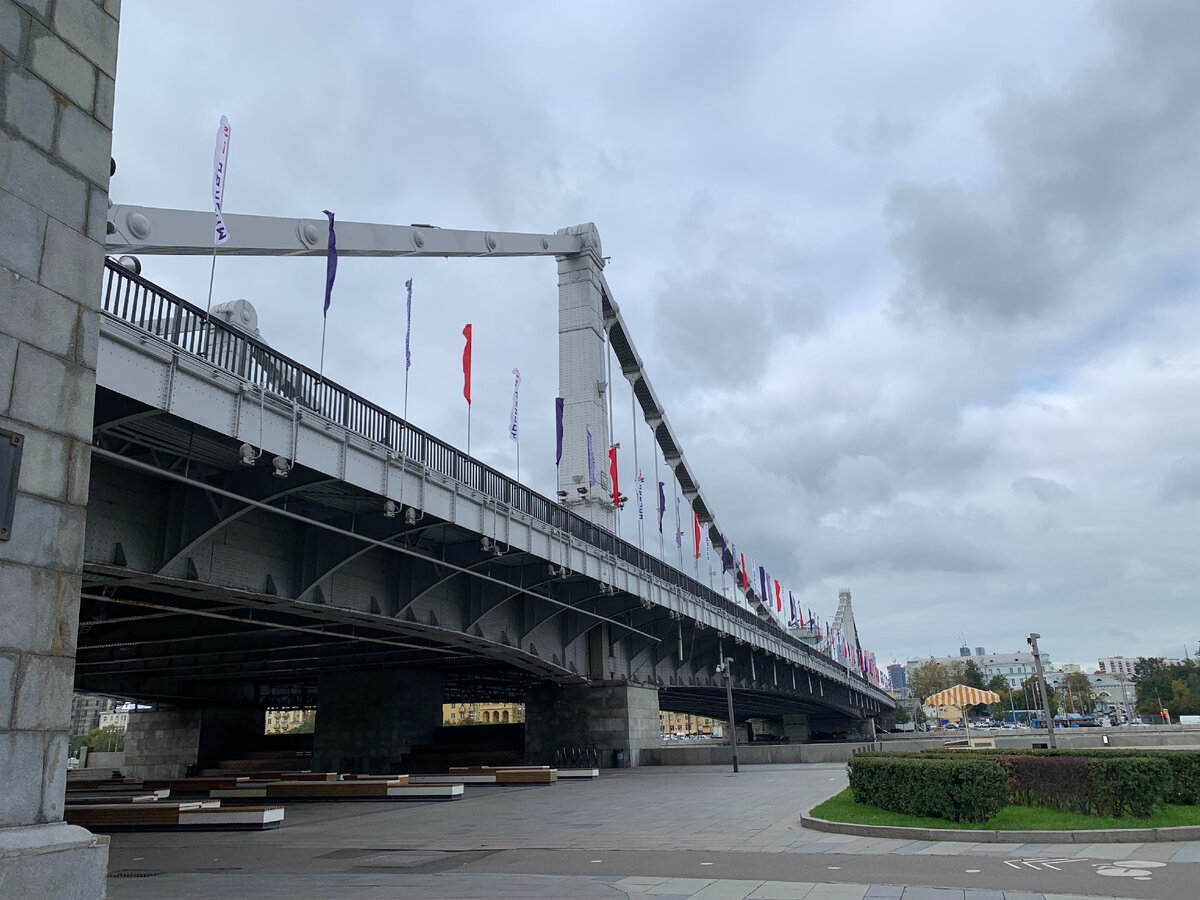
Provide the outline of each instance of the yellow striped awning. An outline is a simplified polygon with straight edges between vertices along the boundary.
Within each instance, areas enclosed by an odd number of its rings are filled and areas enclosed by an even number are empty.
[[[1000,702],[1000,697],[996,692],[979,689],[961,684],[957,684],[925,699],[925,704],[931,706],[950,706],[965,707]]]

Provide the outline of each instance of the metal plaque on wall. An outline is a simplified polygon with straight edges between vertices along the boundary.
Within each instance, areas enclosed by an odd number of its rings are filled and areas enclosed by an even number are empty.
[[[0,429],[0,540],[8,540],[11,535],[12,523],[24,440],[21,434]]]

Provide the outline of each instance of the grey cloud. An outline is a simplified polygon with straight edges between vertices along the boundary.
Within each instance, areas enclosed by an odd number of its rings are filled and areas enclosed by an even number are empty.
[[[1200,458],[1180,458],[1169,469],[1160,486],[1159,499],[1164,503],[1179,503],[1200,499]]]
[[[871,156],[877,156],[889,153],[908,143],[914,136],[916,129],[914,122],[898,119],[894,119],[879,113],[872,120],[865,122],[854,116],[848,118],[841,123],[834,134],[835,143],[845,151]]]
[[[893,250],[904,271],[903,285],[892,300],[905,313],[939,312],[958,320],[1003,322],[1041,317],[1079,302],[1080,277],[1101,267],[1124,242],[1146,242],[1151,234],[1169,234],[1182,218],[1196,216],[1198,187],[1191,150],[1200,142],[1200,54],[1195,53],[1195,35],[1200,33],[1200,5],[1162,2],[1132,5],[1112,3],[1103,6],[1113,45],[1107,59],[1084,72],[1060,92],[1051,94],[1009,93],[990,117],[990,132],[999,170],[992,188],[968,190],[952,185],[897,184],[891,191],[886,210],[893,227]]]
[[[1013,480],[1012,487],[1015,492],[1032,496],[1045,504],[1052,504],[1061,502],[1074,496],[1074,492],[1060,482],[1050,479],[1034,476],[1026,476]]]

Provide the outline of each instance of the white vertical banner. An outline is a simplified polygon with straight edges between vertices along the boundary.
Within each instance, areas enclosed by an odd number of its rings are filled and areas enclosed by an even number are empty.
[[[223,196],[227,176],[228,154],[231,131],[227,118],[222,114],[216,138],[213,165],[213,199],[215,216],[214,245],[221,245],[230,239],[224,223],[222,214]]]
[[[509,434],[511,440],[515,442],[519,442],[519,423],[518,418],[519,408],[518,397],[519,387],[521,380],[519,369],[514,368],[512,372],[514,376],[514,387],[510,417]]]

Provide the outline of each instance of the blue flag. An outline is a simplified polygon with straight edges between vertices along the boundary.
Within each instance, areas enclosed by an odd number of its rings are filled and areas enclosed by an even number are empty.
[[[335,279],[337,267],[336,239],[334,225],[334,213],[328,210],[322,210],[329,220],[329,232],[327,254],[327,272],[323,315],[327,315],[331,300],[331,295]]]

